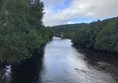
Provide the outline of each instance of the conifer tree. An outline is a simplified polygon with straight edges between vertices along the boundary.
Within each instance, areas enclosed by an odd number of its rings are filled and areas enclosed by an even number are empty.
[[[49,37],[50,34],[47,35],[43,33],[47,33],[50,31],[46,28],[45,28],[42,22],[43,14],[43,4],[40,0],[36,0],[32,3],[31,4],[30,0],[4,0],[0,12],[0,62],[21,62],[19,61],[24,60],[32,56],[33,56],[33,50],[35,50],[41,48],[42,44],[44,44],[48,41]]]

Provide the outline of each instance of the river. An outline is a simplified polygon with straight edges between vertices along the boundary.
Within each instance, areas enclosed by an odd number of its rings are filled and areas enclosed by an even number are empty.
[[[54,37],[52,41],[51,41],[45,46],[44,53],[44,57],[41,59],[38,57],[33,58],[27,61],[20,66],[16,68],[9,69],[9,70],[7,73],[5,83],[118,83],[118,70],[116,57],[114,54],[111,58],[111,56],[104,53],[91,50],[83,49],[82,48],[76,49],[72,46],[72,44],[71,40],[67,39],[61,39],[57,37]],[[106,55],[106,57],[104,56]],[[8,67],[10,67],[9,65]]]

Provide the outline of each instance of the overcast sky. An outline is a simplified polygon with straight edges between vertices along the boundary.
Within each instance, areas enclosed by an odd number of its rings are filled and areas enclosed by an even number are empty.
[[[43,20],[44,24],[47,26],[51,26],[63,24],[69,24],[85,22],[86,23],[94,21],[100,19],[104,19],[113,17],[118,16],[118,0],[42,0],[44,3],[45,9],[44,7],[45,14]]]

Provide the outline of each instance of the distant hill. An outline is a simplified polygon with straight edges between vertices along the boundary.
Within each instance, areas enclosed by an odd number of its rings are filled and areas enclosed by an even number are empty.
[[[115,18],[104,19],[106,20],[100,21],[100,20],[89,23],[83,23],[73,24],[69,24],[61,25],[50,27],[54,33],[55,36],[60,36],[60,33],[63,32],[64,32],[64,33],[66,37],[69,33],[74,32],[81,28],[85,28],[94,27],[104,28],[106,24],[107,25],[111,20],[111,22],[116,20],[118,17],[113,17]]]
[[[83,23],[79,24],[68,24],[55,26],[51,27],[52,30],[56,36],[60,36],[60,34],[61,32],[68,33],[72,31],[74,31],[78,30],[78,29],[83,27],[87,27],[89,25],[86,23]]]

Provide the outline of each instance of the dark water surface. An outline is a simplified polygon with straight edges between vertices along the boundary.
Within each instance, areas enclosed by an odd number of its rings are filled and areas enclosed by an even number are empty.
[[[85,49],[79,48],[78,50],[73,47],[70,39],[62,39],[55,37],[54,37],[52,41],[47,44],[44,51],[44,56],[41,60],[40,57],[35,57],[28,61],[27,61],[20,66],[16,68],[10,68],[12,67],[8,66],[10,69],[6,72],[8,72],[6,76],[6,82],[4,83],[118,83],[118,64],[117,62],[118,58],[114,55],[100,52],[87,49]]]

